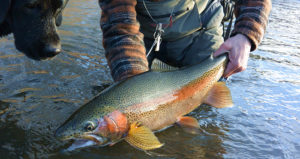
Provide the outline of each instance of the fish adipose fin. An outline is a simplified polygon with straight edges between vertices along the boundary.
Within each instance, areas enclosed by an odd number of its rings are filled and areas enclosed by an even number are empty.
[[[219,108],[232,107],[233,105],[231,96],[229,88],[226,86],[225,82],[217,82],[217,84],[216,82],[210,91],[209,91],[207,96],[203,103],[210,105],[214,107]]]
[[[154,71],[166,72],[171,71],[177,70],[180,68],[172,66],[171,66],[155,58],[152,63],[151,66],[151,70]]]
[[[137,148],[144,150],[150,150],[162,147],[163,145],[157,138],[154,134],[149,128],[144,126],[137,122],[134,122],[134,123],[130,125],[130,128],[128,134],[125,139],[128,143]]]
[[[186,116],[182,116],[184,117],[179,117],[176,123],[177,124],[181,127],[182,127],[185,132],[193,134],[199,134],[200,132],[200,127],[198,123],[197,119],[196,119],[192,117]]]

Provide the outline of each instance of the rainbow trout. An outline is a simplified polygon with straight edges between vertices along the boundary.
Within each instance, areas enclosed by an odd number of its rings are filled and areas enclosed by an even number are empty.
[[[124,139],[130,144],[135,147],[142,150],[150,150],[159,148],[163,145],[157,138],[153,132],[164,129],[176,123],[180,125],[185,130],[193,133],[200,128],[196,119],[192,117],[185,116],[203,103],[219,108],[228,107],[232,106],[232,102],[230,92],[224,82],[218,82],[222,75],[227,62],[226,54],[215,58],[211,57],[204,61],[198,64],[170,71],[156,71],[152,70],[129,78],[123,81],[114,84],[103,91],[72,114],[70,118],[54,132],[56,137],[63,140],[70,139],[75,139],[75,141],[69,150],[92,145],[112,145]]]

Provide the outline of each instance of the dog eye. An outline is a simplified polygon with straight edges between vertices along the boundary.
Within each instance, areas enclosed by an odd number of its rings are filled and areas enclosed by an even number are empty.
[[[38,3],[29,3],[24,6],[29,9],[33,9],[40,8],[40,4]]]

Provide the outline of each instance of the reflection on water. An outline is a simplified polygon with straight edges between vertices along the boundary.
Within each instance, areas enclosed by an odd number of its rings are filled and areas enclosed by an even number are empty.
[[[53,136],[53,132],[64,120],[82,104],[90,99],[106,87],[112,82],[104,55],[104,51],[101,45],[101,33],[99,27],[99,8],[96,1],[71,0],[68,5],[64,15],[63,27],[59,27],[64,51],[53,60],[38,62],[29,59],[15,49],[12,35],[1,39],[0,40],[0,158],[150,158],[284,158],[300,158],[300,73],[299,69],[300,53],[299,10],[300,2],[295,0],[274,0],[272,13],[266,36],[259,49],[251,54],[247,71],[234,76],[228,80],[228,85],[232,92],[235,105],[233,108],[217,109],[206,106],[202,106],[190,114],[198,119],[202,132],[198,135],[187,134],[178,127],[173,127],[157,134],[158,138],[166,145],[162,148],[147,154],[132,147],[125,142],[121,142],[111,147],[92,147],[68,153],[61,152],[71,143],[57,141]]]

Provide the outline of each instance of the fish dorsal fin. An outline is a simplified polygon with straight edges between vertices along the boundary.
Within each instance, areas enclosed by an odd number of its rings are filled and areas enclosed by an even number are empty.
[[[226,86],[225,82],[216,82],[209,92],[208,93],[206,97],[206,98],[203,103],[210,105],[214,107],[219,108],[232,107],[233,105],[231,96],[229,88]]]
[[[138,122],[135,122],[131,124],[130,127],[128,134],[125,139],[129,144],[133,146],[142,150],[150,150],[162,147],[163,145],[157,138],[154,134],[149,128],[142,125]]]
[[[169,71],[177,70],[180,68],[172,66],[171,66],[163,62],[156,58],[152,61],[151,70],[154,71],[166,72]]]
[[[199,134],[200,132],[200,127],[198,123],[197,119],[196,119],[192,117],[187,116],[183,116],[178,118],[176,124],[177,124],[181,127],[182,127],[185,132],[192,134]]]

